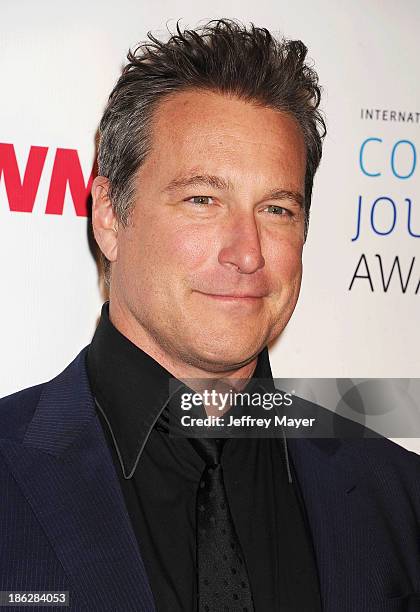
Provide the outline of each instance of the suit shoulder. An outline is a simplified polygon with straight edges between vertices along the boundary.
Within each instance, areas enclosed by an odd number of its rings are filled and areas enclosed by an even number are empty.
[[[315,411],[321,425],[321,431],[334,431],[336,442],[339,440],[343,454],[354,458],[354,465],[359,461],[386,466],[392,466],[411,467],[419,469],[420,465],[420,455],[406,448],[366,427],[365,425],[319,406],[306,401],[306,405],[310,406]]]
[[[416,483],[420,474],[420,455],[403,447],[391,440],[383,437],[371,438],[348,440],[345,441],[346,452],[357,458],[364,465],[366,470],[370,470],[391,473],[412,481],[413,477],[416,476]]]
[[[22,390],[0,399],[0,438],[4,438],[19,441],[23,439],[27,427],[32,418],[34,412],[46,383],[42,383]]]
[[[63,393],[65,394],[67,389],[72,389],[87,377],[85,366],[85,358],[89,346],[85,346],[75,358],[65,369],[52,379],[48,381],[22,390],[0,399],[0,439],[7,439],[17,441],[22,441],[24,437],[26,430],[34,414],[36,408],[43,394],[50,396],[50,400],[54,401],[58,400]]]

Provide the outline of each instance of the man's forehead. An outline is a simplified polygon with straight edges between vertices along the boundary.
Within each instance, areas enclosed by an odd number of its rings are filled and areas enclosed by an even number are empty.
[[[243,117],[236,120],[236,109],[249,106],[245,101],[235,99],[232,107],[223,107],[233,99],[210,92],[192,91],[174,94],[157,109],[151,136],[151,144],[145,164],[152,172],[159,185],[159,190],[170,192],[184,188],[205,185],[214,189],[228,191],[239,190],[241,182],[252,180],[256,187],[260,184],[263,190],[278,190],[300,191],[306,163],[306,149],[300,127],[293,118],[285,114],[281,116],[275,111],[254,106],[249,114],[247,107]],[[205,101],[209,95],[221,99],[222,105],[217,101],[210,111],[202,105],[189,105],[190,113],[172,113],[171,106],[183,107],[186,97],[191,101],[194,95]],[[262,118],[254,113],[272,113]]]
[[[155,137],[159,137],[160,133],[164,131],[166,139],[170,135],[176,140],[182,139],[185,134],[192,135],[197,131],[202,135],[207,132],[207,127],[211,126],[211,131],[205,135],[211,139],[213,134],[227,138],[237,129],[245,126],[251,142],[253,135],[263,132],[267,136],[267,128],[274,136],[278,136],[280,132],[292,132],[303,137],[300,125],[292,114],[249,99],[246,100],[236,95],[205,89],[189,88],[165,96],[154,109],[152,127]],[[183,132],[176,129],[183,123]]]

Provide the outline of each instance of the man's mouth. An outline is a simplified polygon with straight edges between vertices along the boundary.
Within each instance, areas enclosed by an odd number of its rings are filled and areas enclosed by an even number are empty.
[[[236,301],[240,302],[251,301],[257,301],[267,296],[267,293],[257,292],[242,292],[210,293],[199,291],[197,292],[201,294],[213,299],[221,301]]]

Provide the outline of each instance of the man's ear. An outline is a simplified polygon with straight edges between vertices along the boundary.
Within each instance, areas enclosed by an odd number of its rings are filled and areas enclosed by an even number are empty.
[[[93,232],[100,249],[107,259],[111,262],[117,260],[117,237],[118,221],[109,197],[109,181],[106,177],[98,176],[93,180],[92,191],[92,222]]]

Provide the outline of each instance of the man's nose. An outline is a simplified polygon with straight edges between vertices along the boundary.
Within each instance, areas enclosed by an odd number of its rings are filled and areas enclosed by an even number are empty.
[[[265,265],[265,261],[262,254],[260,238],[255,218],[253,214],[245,214],[237,215],[230,220],[229,226],[225,228],[224,241],[224,245],[219,253],[218,259],[221,264],[235,267],[239,273],[252,274]]]

